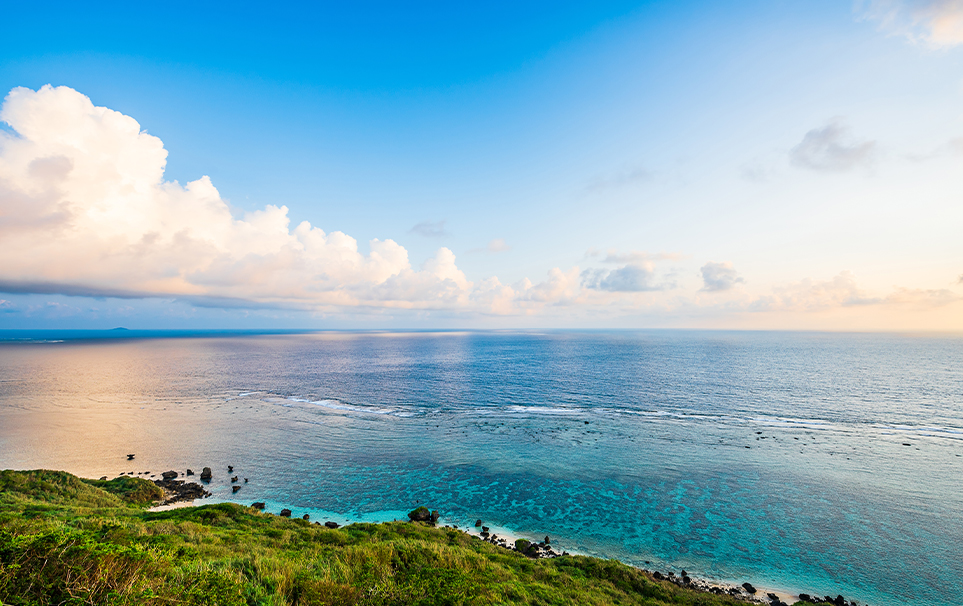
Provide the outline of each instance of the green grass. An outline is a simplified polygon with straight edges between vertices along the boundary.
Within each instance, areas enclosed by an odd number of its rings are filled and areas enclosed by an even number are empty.
[[[721,606],[741,603],[732,598],[686,590],[615,561],[576,556],[537,561],[478,540],[456,530],[404,522],[356,524],[333,530],[297,519],[285,519],[229,503],[154,512],[147,511],[144,505],[157,495],[155,485],[135,477],[93,482],[60,471],[1,471],[0,476],[0,603],[10,606],[53,604],[77,605],[176,604],[273,605],[532,604]]]

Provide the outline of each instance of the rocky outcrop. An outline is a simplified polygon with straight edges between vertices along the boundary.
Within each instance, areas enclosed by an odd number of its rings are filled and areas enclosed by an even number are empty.
[[[212,471],[210,467],[204,467],[199,478],[203,481],[210,481],[212,478]]]
[[[411,522],[425,522],[431,524],[436,524],[440,516],[439,512],[437,510],[431,511],[427,507],[421,506],[407,514]]]
[[[206,491],[202,485],[192,482],[188,483],[182,480],[176,480],[172,478],[167,478],[165,473],[165,479],[153,481],[156,485],[164,490],[164,497],[158,505],[169,505],[177,502],[190,501],[211,496],[211,493]]]

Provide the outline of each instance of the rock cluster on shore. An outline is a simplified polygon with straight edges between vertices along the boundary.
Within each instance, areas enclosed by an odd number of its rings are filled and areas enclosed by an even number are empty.
[[[186,482],[182,480],[176,480],[177,474],[174,472],[165,472],[162,480],[155,480],[153,483],[164,490],[164,498],[158,505],[164,506],[184,501],[192,501],[196,499],[208,497],[212,494],[205,490],[201,485],[194,482]],[[169,476],[170,473],[175,475]]]

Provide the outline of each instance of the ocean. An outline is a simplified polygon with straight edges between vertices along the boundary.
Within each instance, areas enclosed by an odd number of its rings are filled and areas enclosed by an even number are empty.
[[[88,477],[212,467],[211,501],[266,502],[272,512],[284,507],[336,522],[396,519],[421,503],[441,512],[443,523],[470,526],[477,520],[515,536],[550,537],[562,549],[613,558],[646,568],[821,595],[837,593],[870,605],[958,606],[963,597],[963,336],[760,332],[627,331],[215,333],[7,331],[0,333],[0,469],[60,469]],[[227,465],[248,482],[232,495]]]

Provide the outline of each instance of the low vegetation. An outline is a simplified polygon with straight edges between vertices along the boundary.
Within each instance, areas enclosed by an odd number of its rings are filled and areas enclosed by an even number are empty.
[[[1,471],[0,476],[0,602],[7,606],[53,604],[142,605],[195,604],[252,605],[553,604],[604,605],[613,604],[719,606],[743,603],[728,597],[686,590],[615,561],[577,556],[535,560],[478,540],[458,530],[413,523],[354,524],[333,530],[298,519],[286,519],[232,504],[219,504],[149,513],[146,505],[161,496],[153,483],[135,477],[93,482],[55,471]]]

